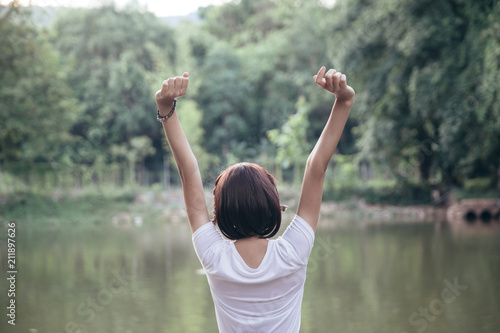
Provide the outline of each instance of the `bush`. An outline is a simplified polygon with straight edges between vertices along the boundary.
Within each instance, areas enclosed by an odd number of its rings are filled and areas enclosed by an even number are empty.
[[[16,220],[39,224],[43,225],[48,223],[59,222],[67,224],[99,224],[106,220],[108,220],[117,212],[127,210],[133,200],[134,195],[130,193],[117,193],[114,195],[105,195],[97,193],[85,193],[74,196],[66,194],[59,197],[30,193],[32,192],[18,192],[1,197],[0,204],[0,220]]]
[[[405,184],[396,186],[356,188],[342,187],[330,189],[324,192],[324,200],[342,201],[354,199],[364,199],[365,203],[372,204],[396,205],[398,206],[433,204],[430,194],[431,190],[429,186],[419,186],[412,184]]]
[[[489,177],[484,177],[486,178],[477,178],[469,179],[465,180],[464,185],[464,190],[469,191],[479,191],[486,190],[491,188],[493,184],[493,179]]]

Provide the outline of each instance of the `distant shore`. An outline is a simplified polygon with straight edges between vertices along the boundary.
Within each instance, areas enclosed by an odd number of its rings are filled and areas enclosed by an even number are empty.
[[[67,193],[63,192],[47,195],[28,193],[0,194],[0,221],[22,221],[35,224],[108,224],[125,226],[134,223],[180,223],[187,219],[181,188],[173,188],[168,191],[154,189],[140,188],[132,190],[101,192],[103,191],[75,191]],[[427,205],[412,205],[400,206],[384,204],[368,204],[361,198],[353,198],[349,200],[339,201],[324,200],[321,209],[321,217],[338,222],[357,220],[407,222],[424,222],[428,221],[439,222],[446,221],[447,206]],[[300,193],[298,189],[288,188],[280,190],[281,202],[289,207],[285,215],[294,214]],[[212,193],[207,189],[205,196],[210,212],[212,204]]]

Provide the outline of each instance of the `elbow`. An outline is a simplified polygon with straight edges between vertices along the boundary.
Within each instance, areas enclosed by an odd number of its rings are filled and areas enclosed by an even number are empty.
[[[194,157],[194,163],[191,163],[187,165],[178,165],[179,176],[180,176],[182,183],[187,183],[185,182],[194,177],[201,177],[201,174],[196,160]]]
[[[328,163],[322,163],[324,162],[318,160],[317,156],[313,154],[311,154],[308,158],[306,164],[306,172],[310,173],[312,175],[317,178],[324,178],[326,174],[327,166],[328,168]]]
[[[311,153],[308,158],[306,162],[306,170],[311,170],[312,166],[313,168],[314,163],[313,159],[313,155]]]

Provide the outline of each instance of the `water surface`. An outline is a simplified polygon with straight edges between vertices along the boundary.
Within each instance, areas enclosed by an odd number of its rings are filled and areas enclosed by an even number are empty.
[[[336,228],[330,220],[322,219],[309,265],[302,310],[302,332],[397,332],[437,332],[441,333],[500,332],[500,232],[483,232],[455,231],[446,225],[430,223],[369,224],[352,222]],[[17,251],[18,267],[16,299],[17,315],[15,329],[8,324],[3,313],[0,332],[58,333],[63,332],[124,333],[131,332],[217,332],[214,309],[208,285],[192,246],[188,225],[148,226],[147,220],[142,227],[118,229],[106,224],[99,226],[59,226],[47,227],[23,226],[22,221],[17,223]],[[2,266],[0,292],[3,309],[6,304],[6,245],[3,231],[0,252]]]

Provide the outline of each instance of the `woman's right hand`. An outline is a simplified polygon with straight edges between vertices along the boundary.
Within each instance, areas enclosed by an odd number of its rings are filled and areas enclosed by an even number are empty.
[[[326,67],[322,66],[319,70],[317,74],[313,77],[317,85],[326,90],[332,93],[336,96],[337,100],[344,101],[350,101],[354,100],[355,92],[352,87],[348,86],[346,81],[346,77],[343,73],[338,72],[334,69],[329,69],[325,75]]]
[[[182,96],[186,94],[189,81],[188,74],[186,71],[182,76],[173,77],[163,81],[162,88],[156,92],[155,96],[157,105],[161,112],[163,108],[167,109],[171,108],[175,99]]]

